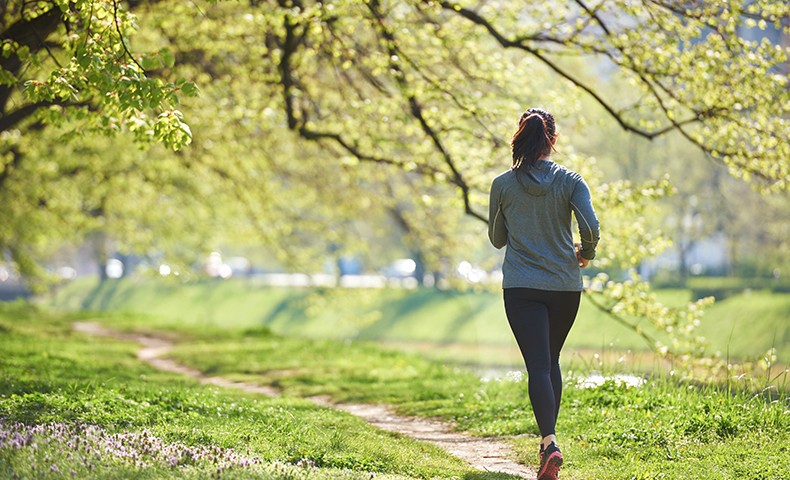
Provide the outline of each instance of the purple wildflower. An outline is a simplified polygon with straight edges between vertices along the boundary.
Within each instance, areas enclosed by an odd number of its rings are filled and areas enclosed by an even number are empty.
[[[58,462],[49,456],[50,448],[57,447],[56,451],[64,453],[63,461],[72,462],[79,462],[92,472],[96,465],[106,459],[114,458],[122,460],[138,468],[144,468],[156,464],[175,468],[185,465],[197,465],[203,463],[215,464],[220,472],[229,468],[248,468],[262,462],[248,455],[241,456],[232,449],[223,448],[215,445],[203,445],[191,446],[180,443],[167,443],[147,430],[136,432],[110,433],[101,427],[93,425],[53,423],[31,426],[19,423],[9,423],[0,417],[0,450],[29,450],[31,457],[31,468],[36,469],[32,454],[40,444],[45,453],[45,463]],[[56,463],[52,463],[50,471],[54,473],[61,471]],[[76,471],[71,470],[72,476],[76,476]]]

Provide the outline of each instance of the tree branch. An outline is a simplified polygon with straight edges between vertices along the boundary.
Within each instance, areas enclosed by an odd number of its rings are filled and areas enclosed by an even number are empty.
[[[357,147],[351,144],[340,135],[336,133],[322,132],[310,129],[304,126],[300,126],[296,131],[305,139],[318,141],[325,140],[330,140],[337,144],[344,150],[359,160],[366,162],[395,166],[407,171],[410,167],[406,163],[387,158],[367,154],[363,152]],[[434,176],[443,172],[438,169],[426,165],[418,165],[414,170],[426,176]]]
[[[298,84],[293,74],[292,61],[300,44],[304,41],[306,33],[304,29],[299,32],[299,26],[287,16],[284,21],[285,37],[281,45],[282,53],[278,67],[280,74],[288,127],[305,139],[319,141],[329,140],[356,158],[361,161],[397,166],[407,171],[413,169],[406,163],[365,153],[338,133],[317,131],[308,127],[308,111],[297,108],[294,92]],[[430,126],[422,114],[422,108],[416,98],[406,94],[411,114],[419,121],[424,133],[430,138],[452,172],[453,183],[461,188],[466,213],[487,223],[487,218],[472,209],[469,197],[470,189],[457,167],[436,133]],[[423,175],[434,177],[445,172],[427,165],[418,165],[414,170]],[[406,87],[400,67],[393,64],[399,73],[397,77],[401,90],[405,91]],[[389,47],[393,54],[397,52],[394,48],[394,41],[390,37]]]
[[[651,140],[667,133],[677,128],[677,124],[673,124],[671,128],[664,128],[651,132],[637,127],[627,122],[619,112],[590,87],[560,67],[536,48],[529,46],[525,41],[511,40],[507,38],[502,34],[487,20],[475,12],[447,0],[439,1],[442,8],[460,15],[473,23],[486,29],[491,36],[503,47],[520,49],[532,55],[560,76],[567,80],[590,96],[625,130]],[[696,121],[698,119],[691,119],[685,123]]]
[[[13,147],[10,151],[12,158],[10,163],[3,166],[3,168],[0,172],[0,190],[1,192],[5,183],[8,179],[13,171],[18,168],[21,162],[23,155],[15,149]]]
[[[21,122],[35,113],[39,108],[43,108],[52,104],[49,102],[38,102],[33,104],[29,104],[19,108],[7,114],[0,115],[0,132],[6,131],[14,127]]]
[[[27,47],[32,54],[43,48],[47,48],[46,40],[57,28],[61,21],[61,11],[54,7],[50,10],[34,19],[28,19],[23,16],[20,20],[10,25],[4,32],[0,33],[0,41],[9,40],[16,42],[21,47]],[[0,56],[0,68],[7,71],[16,77],[19,73],[22,66],[22,61],[17,55],[13,54],[7,57]],[[8,101],[15,86],[0,85],[0,112],[4,112]]]
[[[656,348],[659,343],[655,338],[650,335],[637,325],[631,323],[624,318],[616,314],[611,307],[607,307],[600,302],[596,300],[593,294],[586,290],[584,292],[586,299],[596,307],[618,323],[628,328],[640,336],[647,344],[652,351],[657,352]]]
[[[113,22],[121,44],[127,57],[138,67],[143,74],[145,74],[145,69],[139,64],[130,51],[127,46],[124,37],[123,33],[121,32],[119,19],[118,18],[118,4],[117,0],[113,0]]]
[[[6,131],[13,128],[26,119],[32,116],[38,109],[47,108],[52,106],[69,107],[86,107],[91,108],[91,104],[79,102],[59,102],[42,101],[25,105],[6,114],[0,114],[0,132]]]
[[[438,134],[430,125],[423,114],[421,105],[415,95],[409,92],[409,87],[406,76],[398,63],[392,60],[400,55],[394,35],[387,27],[379,8],[378,0],[370,0],[367,4],[378,24],[380,33],[386,42],[392,71],[396,72],[395,78],[409,105],[412,116],[417,119],[424,133],[431,141],[452,173],[453,177],[453,183],[461,189],[466,214],[478,219],[487,223],[488,219],[474,210],[471,205],[470,196],[470,188],[455,164],[454,160],[445,147]]]
[[[596,10],[592,10],[581,0],[574,0],[590,17],[595,20],[602,29],[607,36],[611,34],[609,30],[604,23],[597,14]]]

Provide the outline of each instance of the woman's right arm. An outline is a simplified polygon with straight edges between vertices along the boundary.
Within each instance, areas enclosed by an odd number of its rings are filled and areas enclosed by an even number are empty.
[[[501,204],[500,197],[501,191],[495,180],[491,186],[489,206],[488,233],[491,244],[498,249],[504,247],[507,243],[507,231],[501,209]]]

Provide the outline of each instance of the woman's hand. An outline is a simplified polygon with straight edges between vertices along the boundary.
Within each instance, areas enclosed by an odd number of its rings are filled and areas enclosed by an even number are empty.
[[[581,247],[581,243],[574,243],[574,246],[579,267],[582,268],[586,268],[589,264],[589,260],[587,259],[582,258],[580,252]]]

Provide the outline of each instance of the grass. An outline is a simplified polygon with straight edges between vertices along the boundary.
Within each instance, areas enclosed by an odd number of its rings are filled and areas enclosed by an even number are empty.
[[[569,375],[558,429],[568,460],[562,474],[565,479],[605,479],[660,478],[715,479],[746,478],[780,479],[790,468],[790,405],[786,396],[771,396],[697,385],[680,385],[671,378],[652,378],[643,387],[629,387],[612,379],[595,388],[583,388]],[[325,340],[286,339],[275,335],[257,335],[233,340],[190,343],[180,347],[173,353],[178,360],[214,374],[280,386],[289,396],[330,395],[337,400],[394,404],[403,414],[439,417],[456,424],[458,428],[478,435],[510,437],[521,461],[534,465],[538,432],[528,401],[526,381],[483,381],[468,372],[410,355],[385,350],[365,342],[344,343]],[[753,455],[752,448],[759,444],[760,456]]]
[[[332,289],[287,289],[263,287],[247,281],[209,281],[184,284],[143,279],[132,279],[98,285],[94,280],[84,279],[68,285],[48,302],[58,309],[122,310],[150,314],[155,318],[145,320],[165,328],[182,330],[268,327],[279,334],[315,338],[370,339],[382,341],[441,359],[464,363],[521,366],[521,360],[506,321],[500,292],[468,292],[382,289],[364,290]],[[775,347],[779,363],[790,363],[790,294],[765,291],[742,292],[716,303],[708,309],[699,331],[709,341],[712,351],[737,360],[755,360],[770,348]],[[568,339],[566,351],[643,351],[648,348],[640,337],[618,324],[583,300],[577,321]],[[658,298],[668,305],[679,305],[691,299],[691,290],[657,290]]]
[[[700,329],[700,334],[712,340],[711,341],[723,355],[729,355],[735,358],[752,358],[770,348],[775,347],[780,361],[790,365],[790,301],[790,293],[772,293],[768,291],[747,291],[716,303],[706,312],[705,321]]]
[[[201,385],[192,379],[153,370],[135,358],[136,345],[126,342],[92,338],[71,332],[70,322],[75,316],[51,315],[22,304],[0,304],[0,350],[4,353],[0,369],[0,478],[195,478],[338,479],[375,478],[396,479],[423,478],[507,479],[507,475],[477,473],[437,448],[376,430],[353,416],[292,397],[274,399]]]
[[[537,430],[527,398],[527,382],[506,380],[483,381],[472,372],[414,355],[385,349],[371,342],[283,337],[266,328],[225,327],[202,330],[183,324],[178,331],[182,339],[172,354],[179,361],[211,374],[281,387],[286,397],[272,399],[198,385],[192,380],[152,370],[134,358],[134,346],[124,342],[92,339],[70,332],[68,323],[74,316],[48,315],[26,306],[17,305],[0,309],[0,349],[5,352],[0,387],[0,429],[39,427],[37,450],[0,445],[0,476],[44,477],[54,465],[64,478],[71,469],[84,478],[208,478],[225,462],[221,478],[365,478],[374,471],[377,478],[430,478],[505,479],[506,475],[470,472],[459,462],[426,445],[381,432],[346,414],[318,407],[299,397],[325,394],[342,401],[386,402],[405,414],[440,417],[475,435],[509,437],[521,462],[536,464]],[[790,403],[785,394],[770,395],[696,385],[684,385],[665,377],[650,378],[642,387],[630,387],[612,380],[591,389],[581,386],[568,374],[558,430],[566,459],[562,478],[600,480],[681,478],[710,480],[738,478],[781,479],[790,468]],[[148,316],[102,314],[93,318],[110,326],[162,330],[161,320]],[[131,435],[125,449],[139,452],[143,464],[101,449],[117,434]],[[174,455],[158,456],[139,447],[150,435]],[[69,435],[87,439],[72,451],[57,436],[61,424]],[[84,434],[87,428],[98,429],[93,435]]]

